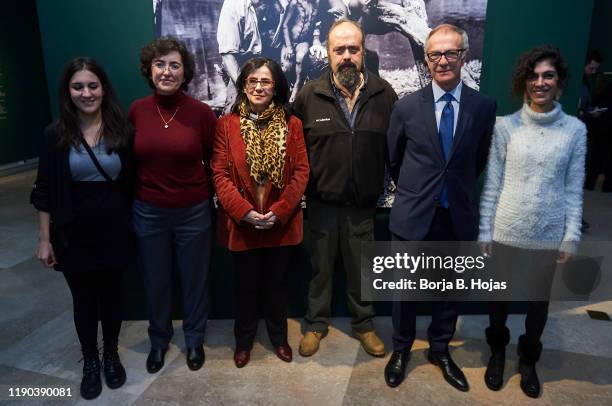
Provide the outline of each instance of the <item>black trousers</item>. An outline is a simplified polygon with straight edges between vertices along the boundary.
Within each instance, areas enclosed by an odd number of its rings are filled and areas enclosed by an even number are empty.
[[[244,251],[232,252],[235,276],[235,285],[236,315],[234,330],[237,350],[251,350],[256,333],[259,317],[262,313],[265,320],[270,341],[274,347],[287,344],[287,280],[286,276],[295,246],[263,248]]]
[[[529,363],[534,363],[538,361],[541,353],[542,346],[540,340],[544,330],[547,321],[549,302],[545,301],[528,302],[528,309],[525,321],[525,333],[519,339],[519,354]],[[510,335],[509,330],[506,326],[506,322],[508,317],[508,302],[489,302],[489,315],[490,325],[486,330],[486,338],[492,352],[499,352],[503,350],[510,340]]]
[[[432,307],[432,319],[427,332],[430,349],[435,352],[447,352],[449,343],[455,332],[458,315],[458,304],[454,302],[430,302]],[[393,335],[392,339],[394,351],[401,351],[410,350],[416,337],[416,316],[417,306],[415,302],[401,301],[394,301],[392,307],[392,313]],[[423,240],[428,241],[453,241],[457,240],[454,232],[449,210],[438,206],[427,235]],[[393,235],[393,240],[402,241],[400,237]]]
[[[83,353],[88,354],[97,353],[98,320],[101,321],[105,349],[116,349],[122,321],[122,270],[110,270],[108,271],[100,271],[63,273],[72,294],[73,302],[74,321]]]
[[[549,292],[553,282],[555,263],[558,253],[554,250],[532,250],[513,247],[494,242],[493,247],[493,255],[500,258],[508,268],[507,273],[520,273],[519,277],[525,280],[529,278],[529,286],[542,292]],[[525,333],[519,337],[519,353],[523,361],[533,364],[538,361],[542,350],[541,338],[547,321],[549,301],[528,301],[528,308],[525,320]],[[485,332],[486,338],[492,352],[502,352],[510,340],[510,332],[506,325],[508,314],[509,301],[496,301],[488,303],[490,324]],[[514,269],[515,262],[509,258],[522,259],[525,269]],[[498,268],[504,265],[500,264]]]
[[[359,208],[351,205],[340,207],[328,204],[312,198],[307,200],[308,222],[310,233],[310,257],[312,268],[312,277],[309,284],[308,293],[308,308],[304,319],[306,331],[325,332],[330,324],[332,315],[331,310],[333,286],[333,276],[336,269],[336,260],[340,255],[346,276],[346,285],[347,307],[352,317],[351,326],[354,332],[364,333],[374,329],[373,320],[375,313],[372,302],[361,301],[361,242],[374,241],[374,226],[375,208]]]

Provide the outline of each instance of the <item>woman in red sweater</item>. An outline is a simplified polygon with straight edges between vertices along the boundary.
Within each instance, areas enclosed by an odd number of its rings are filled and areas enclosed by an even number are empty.
[[[138,260],[147,295],[151,348],[146,364],[149,373],[155,373],[163,367],[165,354],[173,333],[171,320],[173,271],[177,273],[182,293],[183,327],[185,337],[187,364],[190,369],[198,370],[204,362],[203,340],[209,309],[208,285],[211,245],[211,207],[212,186],[205,167],[209,160],[216,123],[216,118],[209,106],[183,93],[194,76],[194,60],[183,42],[170,37],[161,37],[141,49],[141,72],[154,90],[153,95],[133,102],[128,115],[135,128],[135,151],[137,163],[137,182],[133,208],[134,226],[137,237]]]
[[[237,97],[230,114],[220,118],[215,136],[211,164],[216,190],[220,205],[218,226],[220,241],[233,253],[237,310],[234,332],[236,337],[235,364],[239,369],[248,363],[256,331],[260,306],[265,318],[270,340],[278,357],[285,362],[292,361],[292,351],[287,342],[287,289],[285,283],[285,274],[290,264],[293,246],[302,242],[303,222],[300,202],[308,181],[309,169],[301,122],[298,118],[289,114],[285,106],[288,100],[288,84],[278,63],[270,59],[258,57],[246,62],[236,82]]]

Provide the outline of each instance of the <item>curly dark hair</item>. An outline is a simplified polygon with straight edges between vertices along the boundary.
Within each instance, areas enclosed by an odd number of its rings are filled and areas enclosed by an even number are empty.
[[[559,89],[564,89],[566,83],[569,75],[567,65],[558,48],[548,45],[544,45],[532,49],[521,55],[515,64],[512,75],[512,95],[522,100],[524,96],[527,82],[533,74],[536,64],[545,60],[550,62],[557,72]]]
[[[59,118],[57,125],[59,135],[58,146],[63,147],[73,146],[80,151],[81,137],[78,110],[71,98],[70,91],[70,81],[76,72],[86,70],[96,75],[100,82],[103,92],[101,107],[102,124],[101,135],[104,139],[108,154],[130,145],[133,130],[124,112],[106,73],[100,64],[88,57],[77,57],[66,63],[61,75],[58,88],[59,102]]]
[[[232,113],[239,113],[239,108],[243,101],[248,100],[244,91],[246,79],[254,71],[264,66],[268,67],[272,75],[274,82],[274,93],[273,100],[276,105],[283,106],[287,115],[289,111],[287,107],[289,96],[289,87],[288,82],[279,64],[275,61],[271,59],[263,57],[255,57],[248,60],[242,67],[235,84],[237,95],[234,103],[231,109]]]
[[[141,49],[140,54],[140,72],[145,78],[152,89],[156,89],[151,79],[151,68],[153,60],[157,57],[166,55],[173,51],[177,51],[181,56],[184,69],[184,81],[181,86],[181,90],[186,90],[194,75],[195,69],[195,64],[193,55],[187,48],[184,42],[174,37],[168,36],[164,36],[156,39]]]

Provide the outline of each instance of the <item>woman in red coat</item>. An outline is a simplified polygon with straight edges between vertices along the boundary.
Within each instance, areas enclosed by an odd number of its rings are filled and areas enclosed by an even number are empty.
[[[234,358],[236,366],[240,368],[248,363],[256,331],[260,308],[264,316],[270,340],[278,357],[285,362],[292,361],[292,351],[287,342],[287,289],[284,282],[286,271],[290,264],[293,245],[301,244],[303,233],[303,220],[300,202],[308,181],[309,169],[301,122],[286,109],[288,97],[288,83],[278,63],[270,59],[258,57],[246,62],[236,82],[238,96],[232,108],[232,112],[219,120],[215,136],[211,164],[215,186],[220,205],[218,226],[220,242],[232,252],[235,272],[235,292],[237,300],[237,311],[235,325],[236,348]]]

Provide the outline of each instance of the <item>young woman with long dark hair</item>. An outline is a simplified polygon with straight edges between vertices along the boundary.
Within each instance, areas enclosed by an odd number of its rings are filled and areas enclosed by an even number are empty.
[[[130,225],[132,130],[106,74],[101,66],[90,58],[78,57],[67,63],[61,77],[59,87],[59,120],[45,128],[39,161],[38,174],[30,200],[39,212],[39,239],[36,254],[44,266],[62,272],[72,293],[74,309],[74,320],[84,359],[81,395],[87,399],[93,399],[101,393],[100,362],[97,345],[98,318],[101,320],[104,343],[103,359],[105,380],[108,387],[114,389],[124,385],[127,376],[118,356],[118,338],[121,326],[122,271],[133,260],[132,237]]]

